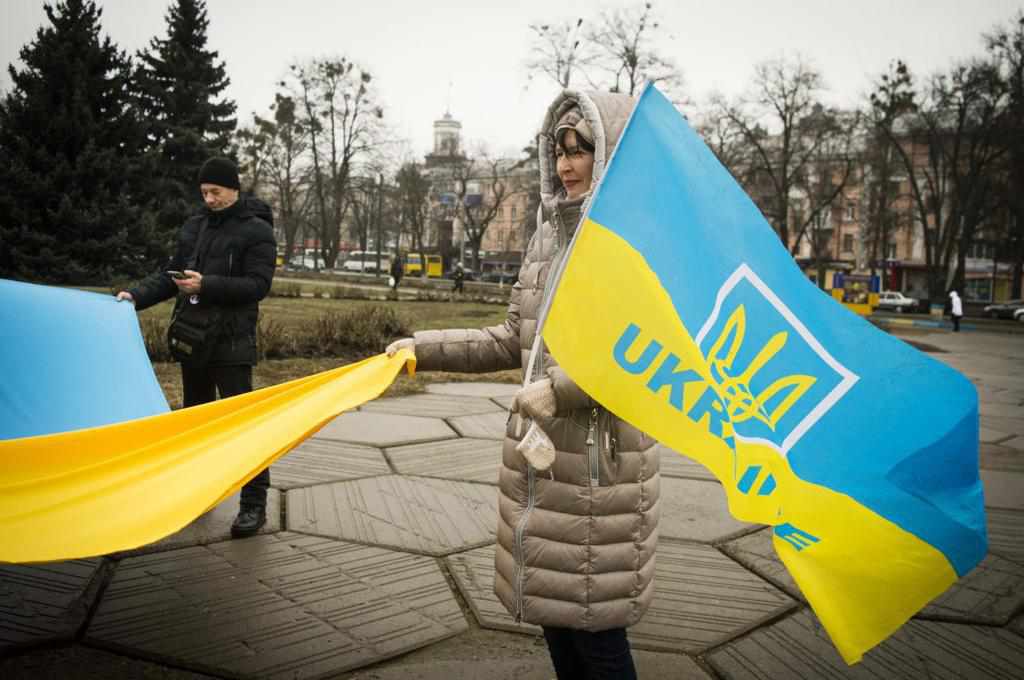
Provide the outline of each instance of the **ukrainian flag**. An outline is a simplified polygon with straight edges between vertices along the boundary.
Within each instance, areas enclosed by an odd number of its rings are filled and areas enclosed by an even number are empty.
[[[574,241],[543,319],[542,334],[553,355],[578,384],[613,413],[708,467],[724,485],[731,512],[739,519],[774,526],[774,546],[846,661],[853,663],[981,561],[988,548],[978,462],[977,392],[964,376],[881,331],[832,300],[805,277],[753,203],[665,97],[649,84],[643,91]]]
[[[382,394],[402,368],[415,369],[415,356],[408,350],[376,357],[256,391],[171,412],[152,371],[133,307],[107,295],[0,280],[0,463],[0,562],[40,562],[95,556],[146,545],[180,529],[223,500],[334,417]]]

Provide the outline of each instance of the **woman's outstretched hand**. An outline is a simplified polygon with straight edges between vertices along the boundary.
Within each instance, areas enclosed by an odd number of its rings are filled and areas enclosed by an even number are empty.
[[[385,352],[388,357],[391,357],[401,349],[410,349],[415,355],[415,340],[412,338],[404,338],[393,342],[387,346]]]

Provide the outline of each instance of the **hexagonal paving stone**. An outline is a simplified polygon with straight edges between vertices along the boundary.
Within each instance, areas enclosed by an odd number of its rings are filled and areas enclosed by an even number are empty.
[[[783,590],[792,597],[803,600],[803,596],[792,577],[779,558],[772,543],[772,529],[769,527],[727,542],[719,546],[721,550],[760,576]]]
[[[386,449],[386,454],[399,473],[467,481],[484,482],[497,485],[499,467],[501,463],[502,442],[497,440],[462,438]]]
[[[492,542],[497,524],[497,492],[494,486],[417,477],[386,476],[310,487],[288,491],[288,529],[433,555],[442,555]]]
[[[656,575],[656,595],[651,606],[639,624],[630,629],[630,639],[637,648],[698,653],[724,642],[796,606],[796,602],[780,590],[746,570],[712,547],[696,544],[660,540],[657,552]]]
[[[330,422],[317,433],[317,438],[334,440],[380,447],[395,446],[451,438],[457,435],[443,420],[438,419],[359,411],[342,414]]]
[[[710,481],[719,481],[707,468],[688,457],[678,453],[672,449],[662,444],[658,444],[660,459],[660,472],[662,476],[696,479]]]
[[[1024,474],[1017,472],[1009,472],[1001,470],[993,470],[981,469],[980,474],[984,489],[985,508],[998,508],[1024,511]]]
[[[413,416],[442,418],[499,411],[499,407],[490,398],[427,393],[396,398],[380,399],[363,404],[362,411],[388,413]]]
[[[517,623],[497,597],[493,591],[495,571],[495,547],[491,545],[477,549],[448,556],[445,559],[459,589],[479,624],[486,628],[536,635],[542,635],[541,627],[525,623]]]
[[[434,394],[456,395],[490,398],[512,397],[522,386],[514,383],[474,382],[450,382],[429,384],[425,388],[427,393]]]
[[[473,628],[465,633],[397,658],[337,676],[331,680],[478,680],[482,678],[494,680],[551,680],[554,674],[549,653],[543,639],[526,636],[518,636],[480,628]],[[638,677],[647,680],[712,680],[711,676],[697,665],[694,660],[682,654],[654,652],[633,649],[632,653]]]
[[[1024,614],[1016,618],[1012,621],[1008,627],[1023,636],[1024,636]]]
[[[919,680],[923,678],[976,678],[1017,680],[1024,665],[1024,639],[1004,629],[915,620],[908,623],[882,644],[865,654],[861,662],[853,666],[847,666],[812,613],[806,609],[713,651],[708,657],[712,666],[727,680],[795,678],[841,678],[881,680]]]
[[[213,676],[169,667],[149,661],[131,658],[103,650],[77,644],[68,647],[54,648],[48,647],[23,653],[5,660],[0,660],[0,677],[6,680],[79,679],[184,680],[214,680]]]
[[[1024,603],[1024,566],[989,553],[980,564],[927,606],[918,616],[924,618],[932,617],[944,620],[969,623],[1004,625],[1009,621],[1014,612],[1019,610]]]
[[[989,444],[998,443],[1013,438],[1014,435],[984,427],[979,430],[979,439],[982,444]]]
[[[983,416],[992,416],[1012,418],[1020,418],[1021,414],[1021,406],[1018,404],[1009,404],[986,400],[982,399],[979,405],[979,413]]]
[[[511,409],[511,406],[514,399],[514,394],[505,396],[492,398],[492,401],[502,408],[503,410],[508,411]]]
[[[1020,564],[1024,564],[1024,532],[1020,531],[1024,523],[1024,512],[1006,509],[986,508],[989,545],[989,552],[1014,561]]]
[[[153,543],[134,549],[116,553],[117,557],[135,555],[231,540],[230,528],[238,512],[240,492],[236,493],[213,508],[179,531]],[[258,533],[263,534],[275,533],[281,529],[280,491],[270,488],[267,497],[267,521]]]
[[[87,632],[88,642],[206,672],[253,678],[320,678],[401,654],[466,630],[467,623],[435,559],[304,535],[283,533],[129,558],[120,563]]]
[[[271,468],[271,485],[280,489],[287,489],[314,484],[390,474],[391,470],[381,450],[377,448],[312,437],[304,442],[273,464]]]
[[[990,553],[980,564],[922,610],[917,616],[967,623],[1005,625],[1024,602],[1024,567]],[[781,588],[793,597],[805,600],[797,585],[775,552],[771,539],[772,532],[770,528],[735,540],[721,546],[722,550],[759,575]]]
[[[661,481],[661,506],[659,526],[659,535],[665,537],[710,542],[727,539],[754,529],[760,525],[741,522],[733,518],[728,512],[725,491],[719,483],[698,480],[663,477]]]
[[[761,622],[775,617],[796,605],[794,601],[779,590],[751,574],[710,546],[661,540],[658,546],[655,581],[656,597],[641,622],[629,630],[630,641],[635,648],[678,652],[697,653],[740,634]],[[539,633],[538,627],[516,623],[493,593],[494,565],[494,546],[450,556],[446,559],[460,589],[481,626],[518,632]]]
[[[505,412],[494,412],[483,414],[461,416],[447,419],[452,426],[462,437],[504,440],[509,414]]]
[[[979,417],[979,422],[981,427],[996,431],[1014,435],[1024,437],[1024,418],[1020,417],[986,416],[983,415]]]
[[[0,564],[0,653],[19,647],[71,639],[84,621],[107,567],[101,558],[77,560],[29,565]]]
[[[981,443],[980,448],[980,467],[989,470],[1001,470],[1019,473],[1024,473],[1024,453],[1004,446]]]

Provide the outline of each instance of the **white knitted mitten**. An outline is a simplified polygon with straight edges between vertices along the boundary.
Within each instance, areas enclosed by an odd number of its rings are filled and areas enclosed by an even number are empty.
[[[517,392],[512,405],[512,412],[521,412],[532,419],[539,418],[551,418],[557,413],[557,398],[552,386],[552,382],[548,377],[528,385]]]
[[[521,453],[531,466],[540,471],[547,470],[555,460],[556,450],[551,440],[537,424],[533,422],[524,437],[516,447],[517,451]]]

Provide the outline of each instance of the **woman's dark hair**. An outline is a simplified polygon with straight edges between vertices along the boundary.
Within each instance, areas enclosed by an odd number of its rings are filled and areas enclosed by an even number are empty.
[[[583,150],[588,153],[594,153],[596,147],[577,132],[576,137],[577,145]],[[568,131],[573,128],[564,127],[556,132],[554,140],[557,146],[564,148],[564,138]]]

